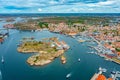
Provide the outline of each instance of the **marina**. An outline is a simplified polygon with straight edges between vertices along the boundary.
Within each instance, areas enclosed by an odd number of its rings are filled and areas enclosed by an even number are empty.
[[[89,80],[119,80],[118,77],[120,77],[120,75],[119,71],[114,72],[114,74],[110,74],[112,75],[107,79],[105,75],[103,73],[107,72],[108,71],[104,68],[99,67],[99,72],[94,74],[92,78]]]

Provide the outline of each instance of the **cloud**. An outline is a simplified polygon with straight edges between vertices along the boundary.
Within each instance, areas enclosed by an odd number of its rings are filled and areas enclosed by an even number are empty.
[[[48,4],[55,5],[53,4],[58,4],[58,2],[53,0],[48,2],[50,3]]]
[[[111,6],[115,4],[117,2],[115,1],[109,0],[107,1],[95,3],[87,4],[87,6],[92,7],[96,7],[107,6]]]
[[[47,13],[52,13],[50,12],[57,13],[63,13],[78,12],[84,13],[86,12],[90,13],[91,12],[108,12],[106,13],[111,12],[120,12],[120,4],[119,6],[120,0],[25,0],[27,1],[23,0],[0,0],[0,13],[8,12],[12,12],[10,13],[14,12],[19,11],[17,12],[26,13],[24,12],[29,13],[29,12],[38,13],[42,12]]]
[[[11,6],[7,6],[3,8],[10,9],[21,10],[25,10],[29,8],[27,7],[21,7]]]
[[[94,11],[94,9],[92,8],[87,9],[90,11]]]
[[[112,5],[116,2],[111,0],[110,2],[109,0],[105,2],[99,2],[97,5],[101,6]]]
[[[40,8],[38,8],[38,11],[41,12],[43,10]]]

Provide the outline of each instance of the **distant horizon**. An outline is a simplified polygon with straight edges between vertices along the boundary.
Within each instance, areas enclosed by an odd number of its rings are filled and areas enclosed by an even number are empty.
[[[118,13],[76,13],[72,12],[74,13],[70,12],[72,13],[0,13],[1,14],[120,14],[120,12]]]
[[[53,16],[56,17],[54,16],[59,17],[61,16],[62,17],[67,17],[74,16],[72,17],[86,16],[97,16],[95,17],[100,16],[102,17],[107,16],[109,17],[114,16],[120,16],[120,13],[0,13],[0,17],[11,17],[9,16],[14,17],[24,16],[29,17],[47,17]]]

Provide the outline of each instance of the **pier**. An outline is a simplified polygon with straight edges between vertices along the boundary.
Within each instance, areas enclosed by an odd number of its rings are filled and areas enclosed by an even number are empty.
[[[118,76],[119,78],[120,76],[120,72],[118,71],[116,71],[114,77],[113,75],[113,80],[116,80]]]
[[[100,74],[103,74],[101,73],[106,72],[106,69],[102,69],[100,66],[99,71],[99,72],[94,74],[94,76],[89,80],[96,80]]]
[[[99,72],[94,74],[92,78],[89,80],[98,80],[99,75],[102,75],[106,78],[102,79],[99,80],[109,80],[111,78],[113,80],[119,80],[116,78],[120,77],[120,72],[118,71],[117,71],[111,75],[113,76],[109,78],[108,78],[101,73],[108,71],[105,69],[100,67],[99,70]]]
[[[93,37],[91,35],[90,38],[92,38],[93,42],[94,41],[99,45],[100,45],[102,44]]]

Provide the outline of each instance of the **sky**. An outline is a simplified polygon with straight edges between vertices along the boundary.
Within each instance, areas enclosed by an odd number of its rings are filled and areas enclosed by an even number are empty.
[[[0,13],[120,13],[120,0],[0,0]]]

